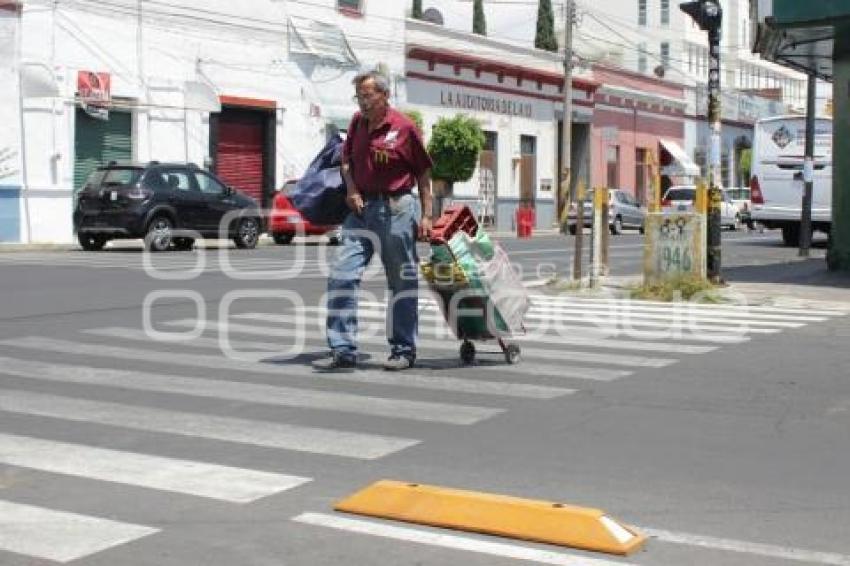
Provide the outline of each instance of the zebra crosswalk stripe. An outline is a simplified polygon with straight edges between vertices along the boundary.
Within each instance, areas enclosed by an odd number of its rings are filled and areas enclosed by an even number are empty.
[[[442,391],[534,399],[551,399],[574,393],[573,389],[540,385],[489,380],[485,381],[452,377],[440,374],[424,375],[407,370],[403,375],[360,368],[357,372],[347,373],[322,373],[321,378],[336,380]],[[98,336],[145,342],[158,342],[141,329],[111,326],[103,328],[93,328],[82,332]],[[227,339],[227,346],[239,351],[255,353],[259,350],[271,353],[281,350],[281,344]],[[163,344],[178,344],[185,346],[212,349],[221,349],[224,345],[221,338],[211,338],[203,336],[190,340],[158,340]],[[316,377],[316,372],[304,366],[291,364],[286,366],[287,377]],[[628,372],[618,372],[611,370],[603,370],[598,375],[600,379],[622,377]],[[272,330],[272,335],[295,337],[295,332]],[[325,341],[324,337],[312,333],[309,338],[315,341]],[[166,324],[173,326],[180,326],[189,322],[177,320]],[[257,333],[266,336],[270,335],[264,329],[258,328]]]
[[[669,352],[671,341],[679,344],[683,341],[716,345],[738,344],[751,340],[744,332],[724,327],[719,327],[691,329],[682,321],[665,324],[654,322],[649,324],[658,330],[639,328],[630,322],[622,327],[614,321],[604,321],[582,320],[577,317],[537,317],[533,320],[525,320],[524,325],[529,336],[519,335],[511,339],[534,341],[540,336],[553,335],[557,337],[559,346],[588,345],[595,347],[602,347],[606,344],[625,344],[627,349]],[[419,322],[433,323],[435,328],[447,329],[447,324],[443,316],[437,313],[436,309],[420,309]],[[372,306],[364,306],[358,309],[358,317],[386,319],[386,308],[382,302]],[[315,312],[322,315],[326,312],[323,307],[305,307],[305,312]],[[774,333],[779,331],[774,329],[748,329],[751,333]],[[654,345],[648,348],[629,348],[629,344],[648,344]],[[666,347],[662,348],[663,342],[651,342],[654,340],[667,340]],[[704,353],[697,350],[689,353]],[[585,321],[584,325],[575,324]],[[577,337],[576,343],[571,341]]]
[[[333,529],[357,534],[374,536],[403,541],[499,557],[557,566],[630,566],[628,562],[607,560],[563,553],[483,539],[450,534],[440,531],[432,531],[399,526],[392,524],[334,515],[307,512],[292,518],[294,522]]]
[[[751,321],[755,320],[776,321],[821,322],[827,320],[827,314],[818,315],[807,311],[800,311],[789,313],[759,311],[745,304],[735,305],[714,304],[712,308],[705,308],[704,304],[687,302],[671,303],[667,306],[645,305],[638,301],[621,300],[604,303],[586,303],[582,301],[561,301],[533,300],[532,305],[536,308],[549,310],[554,309],[561,311],[604,311],[622,313],[629,313],[634,315],[651,314],[668,314],[674,311],[685,312],[689,317],[702,318],[728,317],[735,319]]]
[[[168,393],[207,398],[243,401],[260,404],[351,413],[428,422],[436,422],[459,425],[470,425],[502,413],[504,409],[466,405],[417,401],[380,397],[374,397],[296,388],[135,371],[104,369],[81,366],[28,361],[0,356],[1,373],[31,379],[116,387],[125,389]],[[121,359],[163,359],[176,365],[193,366],[200,361],[209,361],[209,356],[195,356],[113,347],[104,356]],[[16,344],[28,349],[94,356],[104,347],[66,341],[20,339]],[[221,359],[216,368],[229,367]]]
[[[9,434],[0,434],[0,462],[7,465],[23,467],[48,472],[117,483],[237,503],[248,503],[270,495],[297,487],[312,480],[308,478],[219,465],[88,446]]]
[[[59,563],[67,563],[116,546],[140,539],[159,532],[157,528],[133,524],[2,500],[0,500],[0,550]]]
[[[837,305],[832,308],[817,307],[809,308],[795,308],[786,306],[770,305],[742,305],[721,303],[717,304],[687,302],[683,304],[688,308],[695,310],[715,311],[719,309],[739,308],[745,308],[752,313],[782,314],[812,316],[841,316],[850,313],[850,309]],[[547,303],[586,306],[597,305],[620,304],[629,305],[635,308],[654,308],[669,309],[678,308],[682,303],[642,300],[632,300],[627,298],[611,297],[561,297],[536,293],[529,296],[533,303]]]
[[[555,350],[532,348],[523,348],[523,354],[530,358],[536,358],[565,361],[598,363],[608,365],[635,367],[663,367],[676,362],[672,359],[622,355],[616,354],[601,354],[590,352],[563,349]],[[264,334],[268,336],[290,336],[295,330],[272,328],[233,323],[225,324],[213,321],[204,321],[204,327],[221,331],[251,334]],[[237,316],[241,319],[245,319],[277,323],[305,319],[286,315],[280,315],[260,313],[245,313]],[[457,344],[436,340],[422,339],[417,341],[418,347],[442,350],[450,349],[455,350]],[[176,321],[170,321],[166,324],[175,326],[194,327],[197,321],[190,319],[183,319]],[[386,341],[382,337],[357,337],[362,342],[373,343]]]
[[[367,434],[320,428],[296,426],[281,423],[188,413],[115,403],[77,399],[45,394],[3,389],[0,398],[0,410],[10,413],[32,415],[88,423],[94,423],[137,430],[224,441],[281,449],[369,460],[380,458],[418,444],[418,440]]]
[[[589,331],[594,328],[599,331],[614,332],[622,327],[631,329],[638,327],[669,329],[677,328],[687,332],[686,336],[689,340],[703,335],[738,338],[747,333],[767,334],[780,332],[780,328],[759,328],[762,324],[751,325],[745,321],[702,320],[690,316],[685,311],[671,312],[671,316],[655,315],[647,317],[635,316],[629,313],[608,312],[592,313],[569,313],[544,311],[532,309],[525,316],[526,322],[537,321],[535,326],[553,330],[561,330],[564,324],[586,323],[584,327],[573,327],[580,330]],[[427,320],[440,317],[438,307],[434,305],[424,305],[420,310],[420,318]],[[384,303],[372,301],[359,301],[360,305],[371,308],[386,308]],[[801,327],[803,323],[768,323],[773,327]]]

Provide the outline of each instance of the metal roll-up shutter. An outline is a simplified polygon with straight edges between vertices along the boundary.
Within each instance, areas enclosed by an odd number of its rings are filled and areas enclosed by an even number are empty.
[[[259,203],[263,203],[263,113],[258,112],[224,109],[219,120],[218,142],[215,159],[217,175],[229,185],[255,199]]]
[[[132,157],[132,134],[131,113],[110,111],[108,120],[100,120],[91,117],[81,109],[77,109],[75,120],[75,151],[74,174],[74,189],[79,190],[89,174],[99,166],[112,161],[130,161]]]

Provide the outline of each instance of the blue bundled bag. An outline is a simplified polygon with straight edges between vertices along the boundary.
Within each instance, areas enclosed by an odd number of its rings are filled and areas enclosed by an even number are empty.
[[[311,223],[319,225],[334,225],[342,223],[350,210],[345,202],[346,194],[346,187],[340,170],[343,139],[335,133],[311,163],[302,177],[298,180],[289,197],[291,204]]]

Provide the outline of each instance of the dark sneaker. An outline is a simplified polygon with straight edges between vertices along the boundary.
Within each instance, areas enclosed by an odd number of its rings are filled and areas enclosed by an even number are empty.
[[[383,365],[385,370],[394,371],[398,371],[408,369],[414,366],[415,357],[398,354],[392,354],[389,358]]]
[[[315,369],[325,371],[331,370],[356,368],[357,364],[357,360],[356,355],[345,355],[340,353],[334,352],[330,357],[313,361],[312,366]]]

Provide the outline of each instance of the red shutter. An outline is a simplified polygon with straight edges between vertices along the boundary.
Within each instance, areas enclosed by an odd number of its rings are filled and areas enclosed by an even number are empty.
[[[221,115],[219,123],[219,137],[216,156],[216,174],[229,185],[250,196],[262,205],[263,201],[263,115],[257,112],[225,110]]]

